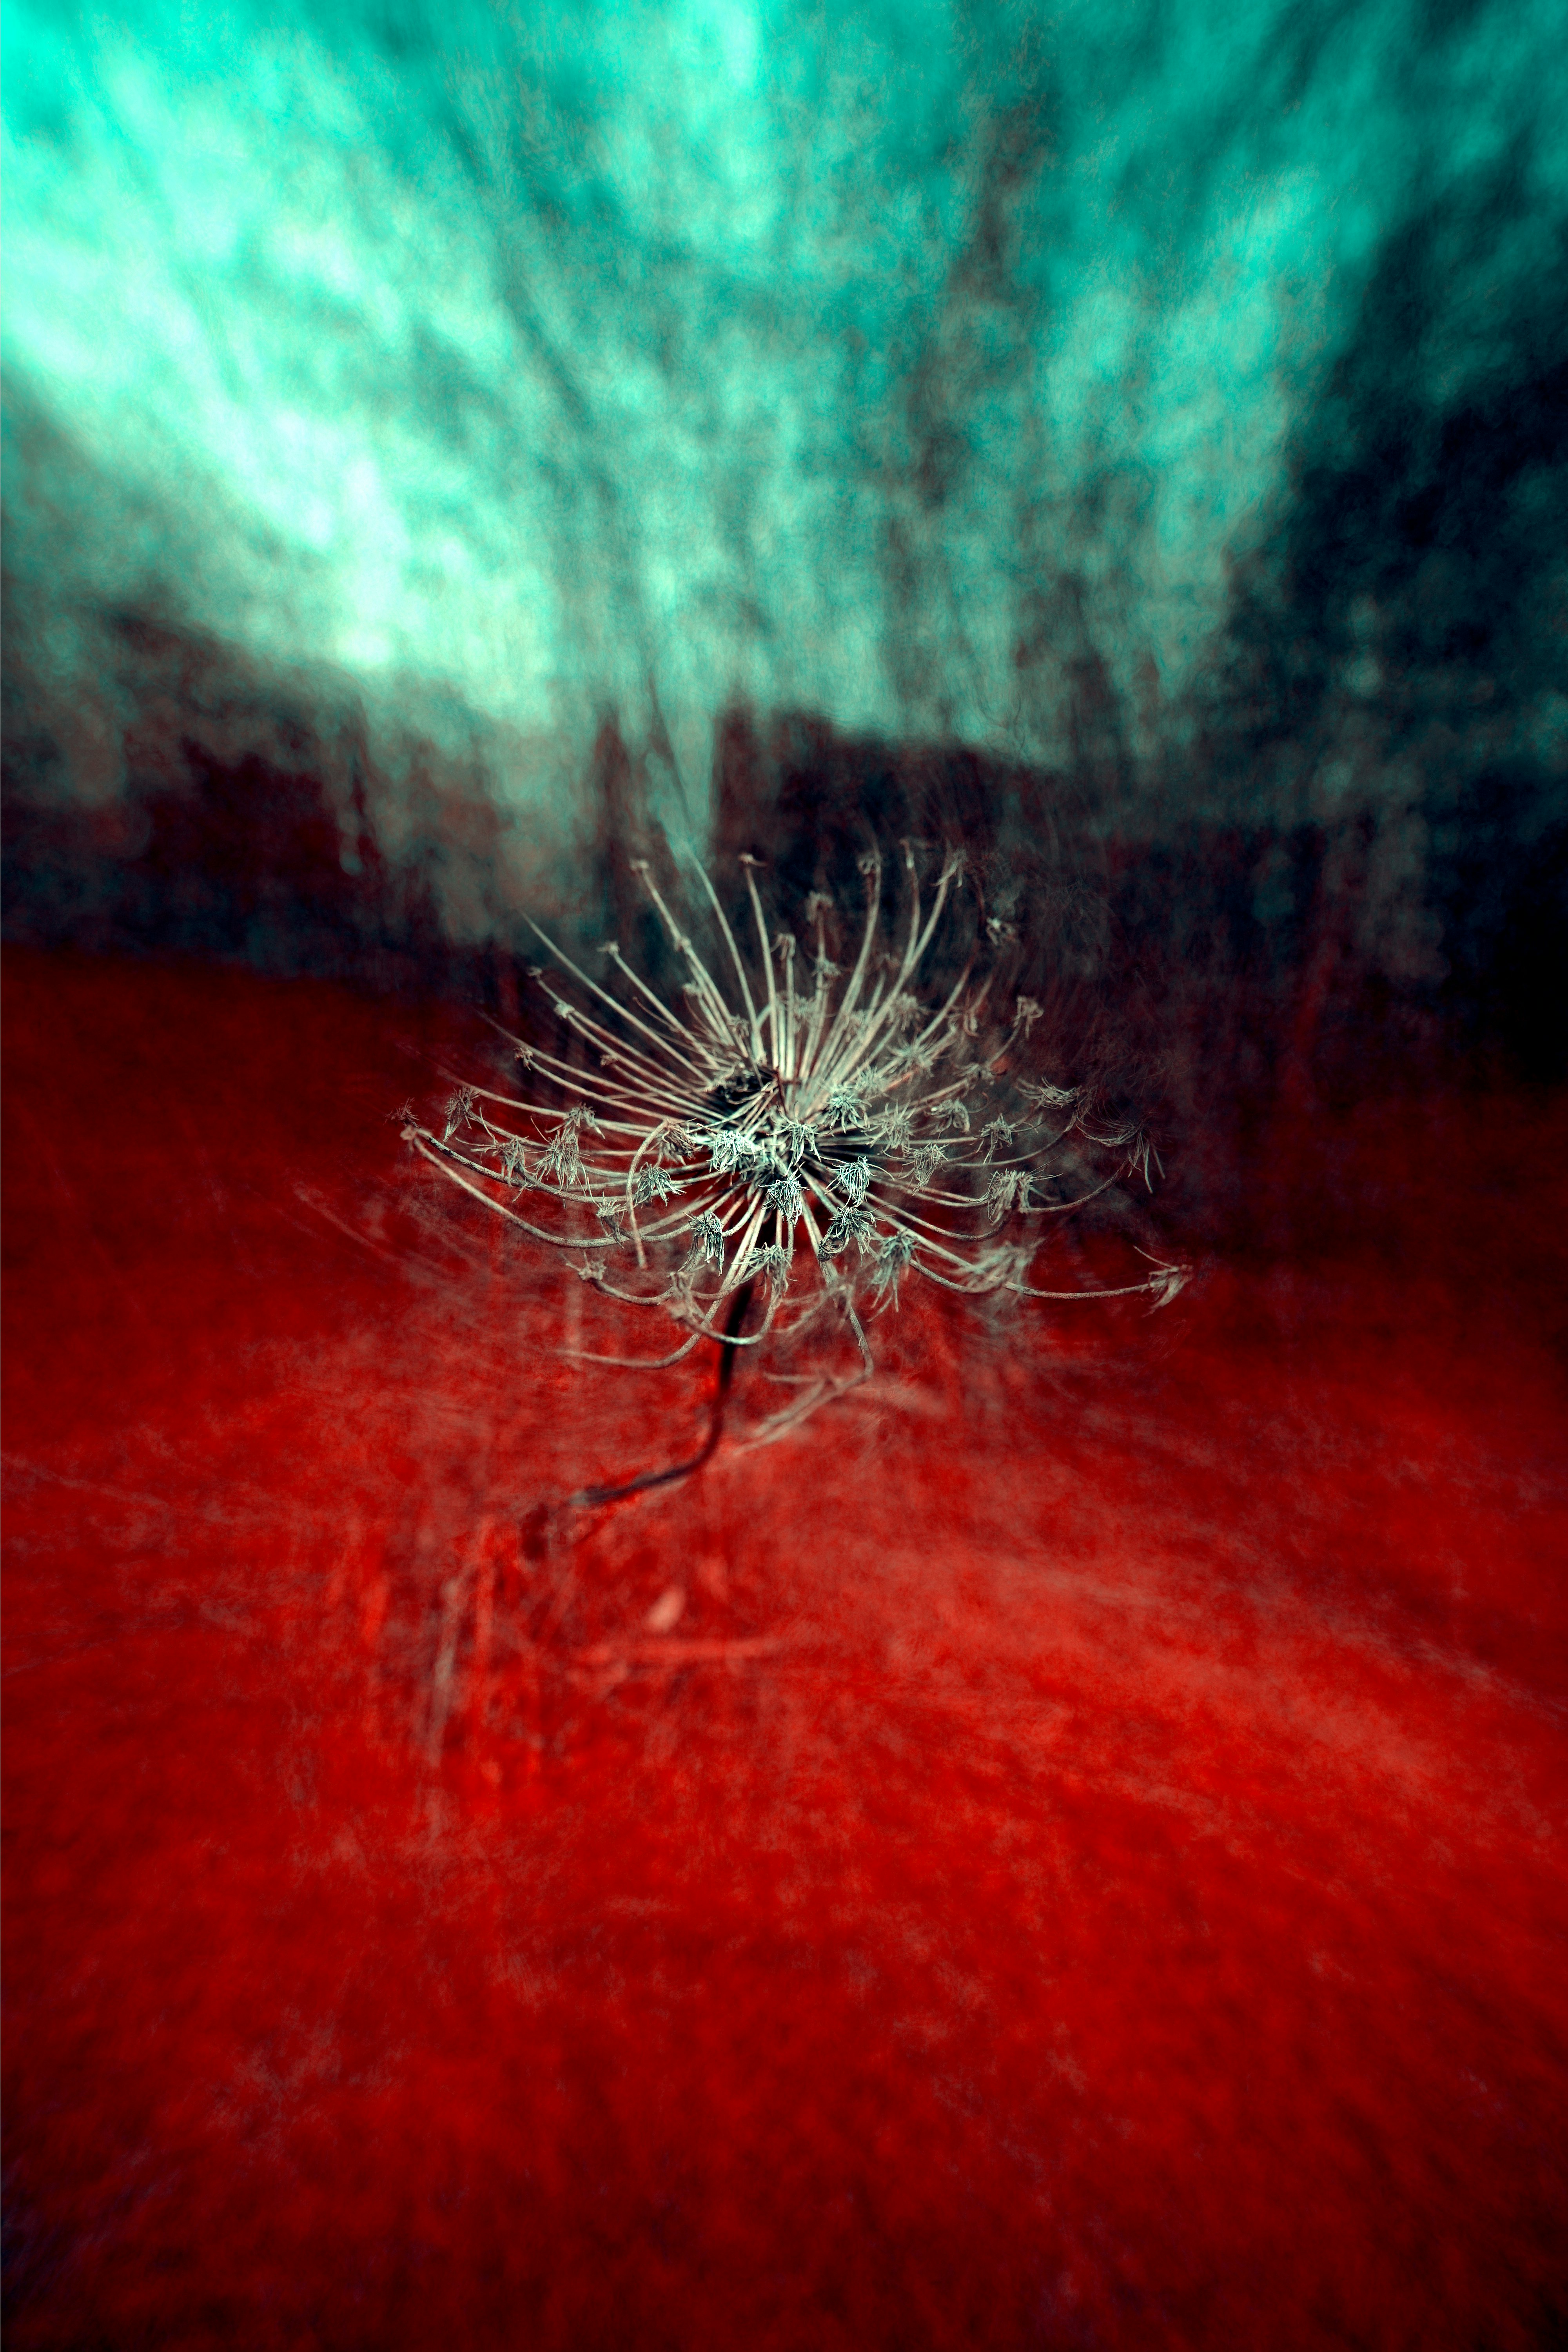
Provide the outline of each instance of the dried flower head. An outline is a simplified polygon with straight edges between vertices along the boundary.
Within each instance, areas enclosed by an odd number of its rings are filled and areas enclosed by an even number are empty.
[[[1140,1130],[1099,1120],[1076,1088],[1016,1074],[1016,1053],[1040,1014],[1027,997],[999,1016],[973,955],[947,992],[928,999],[921,979],[963,871],[961,856],[948,856],[928,902],[907,844],[903,939],[884,950],[884,862],[875,854],[861,860],[866,905],[847,971],[828,951],[832,900],[814,892],[803,909],[810,940],[768,928],[752,860],[742,860],[758,945],[754,962],[743,954],[708,875],[698,869],[725,958],[723,981],[702,958],[644,863],[636,869],[689,976],[674,1003],[665,1001],[610,944],[611,986],[601,985],[538,930],[570,990],[537,974],[587,1063],[513,1040],[536,1095],[528,1100],[472,1085],[457,1088],[436,1128],[410,1119],[404,1133],[445,1174],[536,1240],[569,1253],[577,1271],[614,1298],[662,1310],[687,1334],[674,1353],[641,1361],[673,1363],[704,1339],[751,1348],[828,1309],[843,1318],[871,1370],[861,1310],[897,1307],[900,1276],[916,1276],[956,1292],[1060,1299],[1144,1294],[1163,1306],[1183,1285],[1184,1269],[1157,1263],[1147,1278],[1107,1291],[1042,1289],[1029,1275],[1049,1224],[1136,1171],[1148,1181],[1152,1150]],[[742,1328],[752,1295],[762,1300],[754,1330]],[[844,1382],[824,1382],[787,1420]],[[805,993],[797,986],[797,952],[813,979]]]

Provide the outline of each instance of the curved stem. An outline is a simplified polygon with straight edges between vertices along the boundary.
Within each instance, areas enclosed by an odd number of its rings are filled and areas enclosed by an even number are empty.
[[[729,1394],[732,1383],[743,1322],[755,1286],[745,1282],[734,1294],[720,1340],[720,1356],[709,1430],[701,1448],[690,1459],[662,1470],[646,1473],[620,1485],[585,1488],[567,1498],[568,1507],[605,1505],[678,1480],[695,1473],[711,1458],[722,1436]]]

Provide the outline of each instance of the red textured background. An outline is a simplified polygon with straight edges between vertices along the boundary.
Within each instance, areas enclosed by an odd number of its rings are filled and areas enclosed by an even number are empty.
[[[19,952],[7,957],[7,2158],[14,2347],[1536,2347],[1562,2341],[1568,2300],[1568,1888],[1562,1847],[1567,1649],[1562,1102],[1468,1088],[1297,1122],[1275,1157],[1289,1250],[1215,1260],[1171,1310],[990,1329],[982,1315],[905,1307],[879,1391],[527,1557],[517,1524],[542,1496],[667,1459],[699,1426],[702,1372],[651,1383],[562,1363],[581,1305],[407,1171],[390,1111],[479,1034],[460,1018],[206,967]],[[643,1622],[672,1583],[688,1605],[669,1634]]]

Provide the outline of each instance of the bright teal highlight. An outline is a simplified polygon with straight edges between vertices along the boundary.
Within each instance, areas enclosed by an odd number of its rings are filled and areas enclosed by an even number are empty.
[[[60,436],[51,455],[24,434],[8,457],[15,567],[58,601],[157,593],[258,659],[474,749],[502,792],[523,799],[563,787],[606,702],[640,728],[651,676],[688,770],[703,774],[713,714],[732,696],[822,712],[847,727],[949,735],[1047,761],[1062,755],[1066,669],[1092,641],[1154,739],[1205,665],[1237,562],[1267,534],[1288,487],[1291,436],[1346,340],[1381,236],[1412,207],[1515,152],[1528,194],[1502,249],[1457,263],[1447,326],[1426,361],[1435,395],[1485,375],[1494,303],[1538,266],[1563,209],[1568,83],[1559,12],[1543,0],[1436,12],[1387,0],[1311,23],[1278,5],[1078,0],[1046,23],[1028,6],[816,8],[779,0],[468,12],[132,5],[113,16],[10,0],[5,92],[8,243],[5,357],[14,392]]]

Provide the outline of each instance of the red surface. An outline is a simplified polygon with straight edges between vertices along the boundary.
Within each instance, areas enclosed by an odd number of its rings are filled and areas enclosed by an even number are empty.
[[[1012,1325],[905,1307],[879,1390],[524,1558],[515,1528],[538,1498],[670,1458],[700,1423],[701,1374],[655,1381],[563,1365],[557,1343],[602,1311],[407,1172],[390,1109],[435,1083],[416,1055],[461,1046],[465,1024],[226,971],[18,955],[7,961],[7,2148],[13,2347],[1526,2347],[1558,2342],[1568,2299],[1568,1889],[1562,1833],[1568,1672],[1559,1106],[1454,1097],[1295,1129],[1290,1259],[1214,1266],[1165,1314]],[[644,1622],[671,1584],[688,1597],[671,1633]]]

